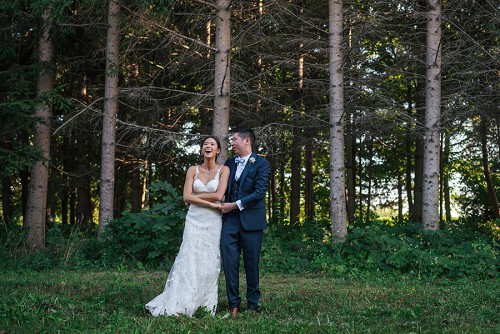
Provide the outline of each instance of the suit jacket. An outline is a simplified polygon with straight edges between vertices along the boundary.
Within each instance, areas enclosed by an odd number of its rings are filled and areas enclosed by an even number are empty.
[[[264,230],[267,226],[266,219],[266,212],[265,197],[271,170],[269,162],[256,154],[252,153],[248,160],[242,173],[239,179],[239,185],[237,199],[241,201],[244,209],[240,211],[236,209],[239,213],[240,218],[243,228],[248,231]],[[234,185],[236,168],[235,158],[231,158],[224,164],[230,168],[230,173],[228,185],[225,198],[228,199]],[[233,215],[235,210],[223,216],[223,221],[228,220]],[[252,158],[255,159],[254,163],[251,163]]]

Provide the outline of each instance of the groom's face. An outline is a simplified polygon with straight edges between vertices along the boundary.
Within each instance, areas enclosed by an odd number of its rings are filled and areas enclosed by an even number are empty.
[[[240,133],[234,133],[231,139],[231,143],[232,149],[235,155],[240,156],[241,156],[246,153],[245,148],[246,143],[246,139],[240,138],[242,137],[238,134]]]

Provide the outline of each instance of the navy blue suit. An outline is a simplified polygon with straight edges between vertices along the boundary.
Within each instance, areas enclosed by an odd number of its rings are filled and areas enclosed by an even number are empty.
[[[239,199],[244,208],[243,210],[236,209],[223,215],[223,222],[221,236],[221,253],[226,283],[226,289],[230,308],[239,307],[241,300],[239,293],[239,267],[240,255],[243,250],[243,255],[247,286],[246,298],[248,309],[256,309],[260,298],[259,283],[259,263],[260,253],[263,236],[263,230],[267,227],[265,197],[271,170],[269,162],[252,152],[238,181],[235,180],[236,164],[234,158],[227,160],[225,164],[230,168],[230,175],[225,197],[225,202],[235,202]]]

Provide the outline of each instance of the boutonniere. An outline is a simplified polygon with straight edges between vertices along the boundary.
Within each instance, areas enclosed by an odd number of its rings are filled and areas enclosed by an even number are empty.
[[[252,165],[255,163],[256,159],[254,157],[250,157],[249,159],[249,163]]]

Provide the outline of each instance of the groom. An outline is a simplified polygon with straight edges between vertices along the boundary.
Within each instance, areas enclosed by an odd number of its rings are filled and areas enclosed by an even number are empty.
[[[261,246],[263,238],[263,231],[266,227],[266,214],[265,197],[270,175],[270,166],[267,160],[252,152],[252,148],[255,141],[255,135],[251,129],[241,127],[233,130],[231,144],[235,157],[226,161],[225,165],[230,168],[229,180],[225,197],[225,203],[220,207],[223,214],[223,222],[221,236],[221,253],[226,283],[226,290],[231,314],[234,318],[240,310],[241,299],[239,293],[239,271],[240,255],[242,251],[247,284],[246,298],[247,302],[247,309],[257,311],[260,297],[259,284],[259,262]]]

